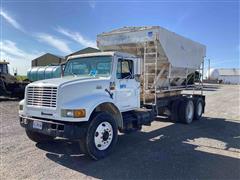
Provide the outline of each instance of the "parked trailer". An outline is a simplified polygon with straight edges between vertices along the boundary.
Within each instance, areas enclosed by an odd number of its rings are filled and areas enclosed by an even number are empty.
[[[116,144],[118,136],[118,132],[127,133],[141,129],[143,125],[148,125],[160,115],[164,115],[175,121],[189,124],[194,120],[200,119],[205,107],[205,95],[192,93],[183,94],[182,90],[189,89],[189,85],[181,86],[183,81],[188,81],[189,73],[199,69],[205,55],[205,46],[201,45],[183,37],[159,27],[132,27],[130,28],[124,28],[101,34],[97,36],[97,43],[102,52],[87,54],[77,55],[69,57],[65,66],[63,76],[60,78],[37,81],[28,85],[26,89],[25,99],[21,101],[19,106],[20,122],[21,126],[25,128],[27,136],[32,140],[36,142],[40,142],[59,137],[78,141],[83,152],[87,154],[95,160],[103,158],[110,154]],[[195,87],[190,87],[194,90]]]

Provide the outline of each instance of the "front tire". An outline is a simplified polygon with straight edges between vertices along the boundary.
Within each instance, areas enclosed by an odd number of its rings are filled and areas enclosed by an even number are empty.
[[[113,150],[117,142],[118,136],[118,132],[117,125],[115,120],[112,116],[111,114],[104,112],[98,112],[93,115],[90,123],[85,137],[80,140],[80,146],[83,152],[85,153],[95,160],[98,160],[103,158],[110,154]]]
[[[32,131],[26,129],[25,131],[27,136],[28,136],[29,139],[37,143],[50,141],[54,139],[53,137],[47,135]]]

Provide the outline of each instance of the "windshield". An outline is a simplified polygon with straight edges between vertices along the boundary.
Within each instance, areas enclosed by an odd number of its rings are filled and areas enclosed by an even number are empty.
[[[66,65],[64,71],[64,76],[74,75],[81,76],[85,76],[102,77],[106,77],[110,76],[112,67],[112,56],[97,56],[95,57],[85,57],[73,59],[69,60]]]
[[[8,74],[8,69],[7,64],[0,64],[0,73],[3,73]]]

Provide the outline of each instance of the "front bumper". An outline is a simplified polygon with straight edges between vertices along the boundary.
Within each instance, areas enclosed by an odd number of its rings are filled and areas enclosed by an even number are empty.
[[[32,131],[40,133],[54,137],[60,137],[66,139],[73,140],[77,140],[85,136],[87,130],[87,126],[86,123],[75,123],[65,122],[61,122],[45,119],[36,118],[30,117],[26,117],[21,115],[19,116],[20,124],[21,126],[26,129]],[[41,122],[42,126],[41,129],[37,129],[33,127],[33,123],[34,121]]]

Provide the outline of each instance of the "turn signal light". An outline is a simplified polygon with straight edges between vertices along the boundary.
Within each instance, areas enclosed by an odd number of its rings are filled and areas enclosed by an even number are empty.
[[[78,118],[85,117],[86,116],[86,112],[85,109],[78,109],[80,110],[76,110],[72,111],[74,112],[74,118]]]
[[[86,115],[86,110],[84,109],[62,109],[61,113],[63,117],[79,118],[85,117]]]

